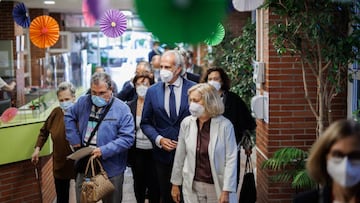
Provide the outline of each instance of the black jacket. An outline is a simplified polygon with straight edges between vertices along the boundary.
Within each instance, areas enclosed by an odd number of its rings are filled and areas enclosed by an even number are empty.
[[[223,115],[231,121],[234,127],[237,144],[241,141],[243,135],[246,130],[254,130],[256,127],[255,119],[252,116],[247,106],[243,100],[236,94],[232,92],[228,91],[226,91],[223,95],[223,99],[225,107],[225,110]]]
[[[331,188],[329,187],[324,187],[324,188],[313,190],[301,193],[295,196],[293,200],[294,203],[332,203],[331,192]]]

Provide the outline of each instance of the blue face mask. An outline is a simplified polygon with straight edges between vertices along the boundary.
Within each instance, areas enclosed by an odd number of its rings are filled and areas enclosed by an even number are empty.
[[[71,101],[66,101],[58,103],[60,104],[60,108],[64,110],[65,110],[72,106],[73,104],[73,102]]]
[[[107,103],[105,99],[101,97],[93,95],[92,94],[91,99],[93,104],[98,107],[102,107],[106,105]]]

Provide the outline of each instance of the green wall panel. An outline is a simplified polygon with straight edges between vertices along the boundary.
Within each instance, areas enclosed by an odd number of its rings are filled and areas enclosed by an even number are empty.
[[[34,123],[22,125],[3,128],[0,128],[0,148],[2,153],[0,153],[0,165],[11,163],[28,159],[30,161],[39,132],[40,128],[41,128],[44,122],[37,122],[39,123]],[[49,138],[44,146],[41,151],[41,156],[48,155],[52,152],[52,147],[51,138]]]

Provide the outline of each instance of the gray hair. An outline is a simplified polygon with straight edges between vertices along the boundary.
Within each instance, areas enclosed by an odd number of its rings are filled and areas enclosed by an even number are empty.
[[[138,67],[143,66],[150,74],[151,70],[151,67],[149,62],[145,61],[139,61],[136,66],[137,69]]]
[[[107,84],[108,88],[108,89],[112,87],[112,80],[110,75],[106,73],[102,72],[97,72],[93,74],[91,80],[91,85],[94,84],[98,85],[100,81],[101,82],[105,82]]]
[[[56,95],[58,95],[60,92],[68,90],[72,93],[70,94],[75,97],[76,90],[73,84],[69,82],[65,82],[67,81],[60,83],[58,86],[58,87],[56,91]]]
[[[201,96],[204,102],[204,107],[206,112],[208,113],[210,117],[215,117],[224,113],[224,104],[220,96],[215,88],[211,85],[207,83],[200,83],[191,87],[188,91],[188,95],[189,95],[193,92],[197,91]]]
[[[177,68],[181,67],[179,68],[184,69],[185,67],[185,65],[183,57],[179,51],[177,50],[170,50],[165,52],[166,54],[170,54],[174,55],[174,58],[175,65]]]

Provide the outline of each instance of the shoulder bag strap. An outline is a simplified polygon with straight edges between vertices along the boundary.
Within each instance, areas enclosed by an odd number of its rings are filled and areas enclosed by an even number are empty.
[[[87,141],[85,146],[89,146],[91,141],[99,127],[100,124],[108,112],[113,103],[114,99],[113,97],[109,105],[107,106],[99,119],[98,123],[97,124],[91,133],[89,138],[88,141]]]

